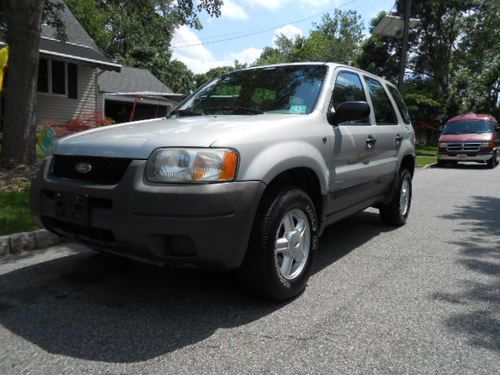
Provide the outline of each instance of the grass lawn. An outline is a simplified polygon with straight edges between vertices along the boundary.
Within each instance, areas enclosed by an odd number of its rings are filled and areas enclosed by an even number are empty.
[[[33,219],[29,205],[29,191],[25,190],[20,192],[0,192],[0,235],[4,235],[19,232],[35,230],[38,226]]]
[[[429,156],[418,156],[417,155],[416,160],[417,167],[423,167],[427,165],[436,163],[437,161],[437,157]]]
[[[416,145],[416,155],[421,156],[437,156],[437,147],[431,146]]]

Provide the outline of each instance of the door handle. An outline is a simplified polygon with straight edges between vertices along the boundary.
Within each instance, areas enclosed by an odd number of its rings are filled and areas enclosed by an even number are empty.
[[[366,143],[369,145],[373,145],[378,141],[375,138],[370,135],[366,140]]]
[[[400,142],[404,139],[403,138],[400,134],[397,134],[396,139],[395,137],[396,142]]]

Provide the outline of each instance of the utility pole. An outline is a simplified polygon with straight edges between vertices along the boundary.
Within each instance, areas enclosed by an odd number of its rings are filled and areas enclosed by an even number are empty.
[[[412,0],[405,0],[404,15],[403,32],[403,36],[401,57],[400,66],[400,70],[398,78],[398,87],[399,91],[403,94],[403,84],[406,65],[407,57],[408,44],[409,24],[411,9]]]

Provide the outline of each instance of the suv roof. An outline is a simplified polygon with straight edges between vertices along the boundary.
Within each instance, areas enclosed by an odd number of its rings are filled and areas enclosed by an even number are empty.
[[[449,122],[447,123],[454,122],[477,121],[484,121],[488,120],[492,121],[496,123],[496,121],[494,117],[490,115],[486,114],[481,114],[469,113],[462,115],[456,116],[447,121]]]
[[[395,85],[391,82],[382,77],[378,76],[374,74],[356,67],[340,63],[326,62],[297,62],[293,63],[284,63],[263,65],[244,68],[240,70],[249,70],[265,68],[281,66],[289,66],[312,65],[325,65],[330,67],[334,69],[338,67],[342,67],[356,71],[361,74],[372,77],[395,87]]]

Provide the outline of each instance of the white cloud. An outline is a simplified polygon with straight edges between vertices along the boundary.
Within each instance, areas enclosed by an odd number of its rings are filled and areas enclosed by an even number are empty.
[[[186,26],[181,26],[176,31],[172,42],[173,50],[173,58],[183,62],[193,73],[198,74],[203,73],[213,68],[221,66],[232,66],[237,59],[240,63],[252,64],[260,55],[263,50],[256,48],[249,48],[239,52],[234,52],[230,53],[222,59],[216,59],[212,52],[206,46],[200,45],[201,41],[197,35]],[[175,48],[181,46],[189,46],[190,47],[180,48]]]
[[[283,35],[290,39],[294,39],[294,40],[298,37],[302,37],[304,33],[303,34],[303,30],[293,25],[289,24],[275,30],[275,33],[273,39],[273,43],[274,45],[279,35]]]
[[[277,0],[245,0],[246,3],[252,6],[257,6],[262,7],[273,10],[281,8],[285,5],[295,6],[300,3],[301,7],[310,8],[319,8],[327,6],[339,6],[339,0]]]
[[[252,64],[262,54],[263,50],[264,49],[256,48],[251,47],[253,48],[248,48],[240,52],[234,53],[230,53],[230,57],[234,60],[238,60],[239,64],[240,63]]]
[[[245,0],[246,3],[252,6],[258,6],[263,7],[269,9],[276,9],[281,8],[284,4],[288,2],[290,0]]]
[[[224,17],[241,20],[248,19],[248,15],[243,8],[239,5],[238,5],[231,0],[224,0],[223,6],[221,11],[222,15],[222,17]]]

